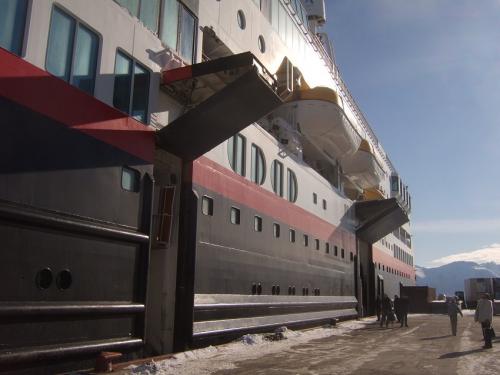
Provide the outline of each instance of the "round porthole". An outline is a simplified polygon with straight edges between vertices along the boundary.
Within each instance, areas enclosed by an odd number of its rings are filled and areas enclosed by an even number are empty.
[[[264,53],[266,49],[266,46],[264,38],[261,34],[258,38],[258,47],[261,53]]]
[[[57,275],[56,282],[57,287],[61,290],[64,290],[69,289],[72,283],[72,276],[70,271],[66,269],[62,271]]]
[[[237,15],[237,21],[239,26],[243,31],[246,27],[246,18],[243,11],[242,10],[238,10]]]
[[[36,283],[39,289],[48,289],[52,283],[53,279],[53,275],[51,270],[50,268],[46,268],[39,271],[38,272],[36,276]]]

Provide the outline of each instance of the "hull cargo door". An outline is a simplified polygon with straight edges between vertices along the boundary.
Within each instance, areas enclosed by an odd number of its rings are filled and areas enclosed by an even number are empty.
[[[247,52],[162,72],[162,88],[169,94],[176,98],[188,108],[187,112],[162,129],[157,134],[158,145],[186,161],[191,161],[199,157],[254,122],[265,116],[283,103],[277,92],[277,81],[251,53]]]
[[[193,65],[162,72],[162,89],[182,103],[186,107],[186,112],[157,133],[157,146],[173,154],[182,160],[182,179],[180,203],[179,232],[179,245],[177,261],[176,303],[174,337],[174,351],[185,350],[191,344],[193,335],[194,291],[197,221],[197,198],[194,193],[192,183],[192,161],[201,156],[237,133],[282,105],[283,101],[277,93],[278,82],[250,52],[235,55],[227,56]]]
[[[52,374],[93,367],[100,352],[105,351],[121,352],[125,360],[141,356],[145,338],[145,308],[149,253],[153,183],[152,179],[155,139],[151,129],[67,83],[0,48],[0,151],[0,235],[2,239],[0,254],[0,278],[3,286],[0,290],[0,374]]]
[[[356,216],[360,223],[356,232],[358,238],[370,244],[374,243],[409,221],[408,215],[405,209],[401,207],[396,198],[355,202],[355,208]]]
[[[355,209],[356,217],[359,221],[359,225],[356,231],[357,240],[362,282],[363,304],[364,315],[369,315],[374,314],[376,293],[383,293],[383,278],[376,279],[373,261],[373,244],[404,224],[409,221],[408,214],[406,210],[399,204],[396,198],[385,199],[366,201],[360,201],[355,203]]]

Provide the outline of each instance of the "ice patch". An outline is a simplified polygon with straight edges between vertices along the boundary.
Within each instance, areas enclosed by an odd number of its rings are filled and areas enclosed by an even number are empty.
[[[264,339],[265,334],[249,334],[245,335],[237,341],[216,347],[212,346],[206,348],[179,353],[166,360],[139,365],[133,365],[128,368],[116,373],[120,374],[169,375],[177,374],[192,375],[207,375],[219,370],[227,370],[234,369],[237,362],[260,357],[264,355],[281,352],[295,345],[304,343],[314,340],[334,336],[345,336],[354,330],[362,328],[371,323],[375,323],[375,318],[364,318],[359,320],[342,322],[335,326],[310,329],[310,330],[295,331],[288,329],[278,329],[287,340],[269,341]]]

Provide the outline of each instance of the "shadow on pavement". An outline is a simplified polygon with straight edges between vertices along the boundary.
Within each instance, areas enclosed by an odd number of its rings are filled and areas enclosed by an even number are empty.
[[[421,340],[425,341],[428,340],[434,340],[438,339],[447,338],[451,336],[453,336],[448,334],[448,335],[437,336],[431,337],[422,338]]]
[[[474,350],[469,350],[461,352],[453,352],[445,354],[440,356],[439,359],[443,359],[456,358],[463,356],[480,352],[481,352],[485,349],[472,349]]]

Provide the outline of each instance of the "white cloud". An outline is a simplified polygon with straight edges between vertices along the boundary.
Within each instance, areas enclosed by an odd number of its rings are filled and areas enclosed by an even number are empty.
[[[477,250],[473,250],[444,257],[434,260],[430,262],[431,267],[437,267],[454,262],[461,261],[469,261],[481,264],[493,262],[500,265],[500,244],[496,243],[483,248]]]
[[[414,222],[412,225],[412,229],[414,233],[485,233],[500,230],[500,219],[445,219],[443,220],[437,220]]]

